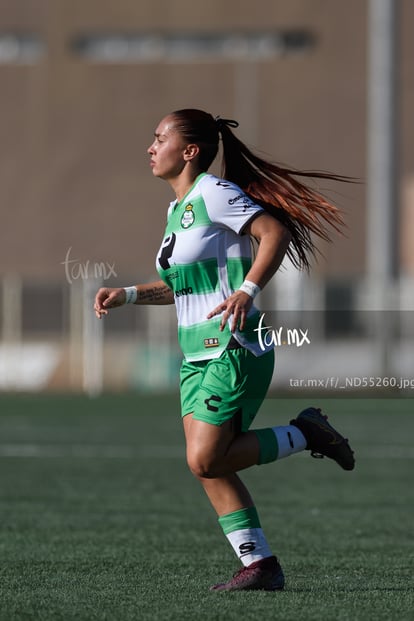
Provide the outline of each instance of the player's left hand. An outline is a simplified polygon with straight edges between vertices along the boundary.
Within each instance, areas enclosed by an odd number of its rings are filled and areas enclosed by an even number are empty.
[[[232,315],[231,332],[236,332],[237,326],[241,332],[244,329],[248,312],[253,304],[253,298],[243,291],[237,290],[230,296],[215,308],[207,315],[207,319],[211,319],[213,317],[223,313],[220,325],[220,331],[223,331],[231,315]]]

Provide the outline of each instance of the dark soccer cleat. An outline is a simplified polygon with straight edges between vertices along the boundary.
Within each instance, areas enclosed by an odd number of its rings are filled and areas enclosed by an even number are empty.
[[[327,416],[323,415],[319,409],[311,407],[301,412],[290,424],[296,426],[303,434],[307,442],[306,449],[311,451],[311,456],[320,458],[325,456],[334,460],[345,470],[352,470],[355,465],[355,461],[353,453],[347,440],[332,427],[327,421]]]
[[[221,583],[210,587],[210,590],[221,591],[247,590],[260,590],[271,591],[282,590],[284,587],[284,575],[281,567],[276,557],[272,556],[255,562],[246,567],[241,568],[227,583]]]

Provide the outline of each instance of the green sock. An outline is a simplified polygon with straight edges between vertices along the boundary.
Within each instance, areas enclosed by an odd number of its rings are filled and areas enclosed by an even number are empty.
[[[278,447],[278,442],[275,434],[272,428],[266,428],[262,429],[254,430],[258,438],[259,442],[260,449],[259,458],[259,465],[269,463],[274,461],[277,459],[279,450]]]

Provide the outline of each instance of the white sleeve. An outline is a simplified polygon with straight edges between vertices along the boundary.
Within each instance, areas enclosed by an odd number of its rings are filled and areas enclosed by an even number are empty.
[[[201,188],[202,194],[208,215],[211,221],[230,229],[239,234],[248,223],[264,210],[250,198],[236,185],[230,182],[219,179],[215,177],[211,177],[205,180],[209,183],[203,183]]]

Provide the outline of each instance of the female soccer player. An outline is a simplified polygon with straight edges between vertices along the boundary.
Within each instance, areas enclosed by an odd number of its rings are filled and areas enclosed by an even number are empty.
[[[153,175],[167,181],[174,192],[175,200],[169,205],[166,230],[157,258],[157,268],[161,281],[122,288],[101,288],[96,295],[94,310],[99,319],[110,310],[124,304],[176,304],[179,340],[184,356],[180,374],[181,404],[189,468],[201,483],[217,515],[222,529],[243,566],[229,581],[210,587],[215,590],[281,590],[284,586],[283,572],[266,539],[252,498],[237,472],[254,465],[268,463],[307,449],[314,455],[330,457],[346,470],[354,469],[354,457],[347,440],[332,427],[318,409],[311,407],[300,413],[289,425],[249,430],[271,382],[274,362],[274,348],[259,346],[258,329],[259,314],[253,300],[276,272],[286,253],[297,268],[309,268],[310,257],[316,250],[310,234],[329,240],[328,226],[340,229],[342,220],[338,209],[316,191],[300,181],[296,177],[321,177],[341,181],[345,178],[328,174],[292,171],[259,158],[236,137],[232,130],[239,124],[192,108],[171,113],[159,123],[148,151]],[[207,172],[218,152],[220,136],[223,154],[221,179]],[[258,241],[258,250],[253,260],[251,251],[251,237]]]

